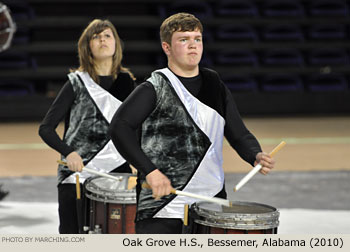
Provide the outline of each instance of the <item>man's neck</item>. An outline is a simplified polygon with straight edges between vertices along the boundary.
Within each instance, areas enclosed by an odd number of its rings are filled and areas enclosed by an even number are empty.
[[[192,68],[185,69],[177,66],[178,65],[171,64],[169,61],[168,66],[168,68],[175,74],[181,77],[193,77],[198,76],[199,72],[199,69],[198,64],[196,67]]]

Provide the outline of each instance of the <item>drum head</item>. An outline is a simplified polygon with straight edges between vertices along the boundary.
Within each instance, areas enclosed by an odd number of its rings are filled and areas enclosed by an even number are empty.
[[[243,229],[247,230],[252,229],[256,230],[261,229],[268,229],[277,227],[279,223],[278,221],[279,213],[276,208],[266,205],[257,203],[247,202],[231,202],[232,206],[229,207],[210,202],[197,202],[192,205],[193,211],[198,215],[198,219],[193,220],[197,223],[208,226],[224,228],[235,229]]]
[[[130,176],[136,176],[132,174],[126,173],[109,173],[119,180],[116,180],[104,177],[96,176],[98,177],[91,177],[85,181],[86,196],[93,200],[104,202],[122,204],[136,204],[136,190],[134,189],[128,190],[128,180]]]
[[[229,215],[237,213],[240,214],[244,213],[245,214],[257,214],[270,213],[276,211],[276,208],[266,205],[256,203],[246,202],[231,202],[232,205],[229,207],[210,202],[199,202],[198,204],[198,208],[202,211],[212,212],[216,212],[221,214],[224,215]]]

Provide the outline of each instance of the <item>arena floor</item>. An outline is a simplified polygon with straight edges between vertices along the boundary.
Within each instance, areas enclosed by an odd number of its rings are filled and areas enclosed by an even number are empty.
[[[275,157],[277,162],[274,171],[266,176],[258,174],[237,192],[233,192],[233,188],[249,170],[250,166],[241,160],[228,144],[224,143],[224,166],[226,177],[226,188],[231,201],[257,202],[275,207],[280,211],[280,220],[279,233],[286,234],[312,233],[319,234],[350,234],[350,228],[350,165],[348,158],[350,151],[350,117],[295,117],[291,118],[245,118],[244,120],[248,128],[257,136],[265,152],[269,152],[283,139],[287,144]],[[35,233],[50,234],[57,234],[57,221],[56,160],[60,157],[57,153],[49,148],[42,142],[37,133],[39,123],[1,123],[0,128],[0,183],[2,189],[10,192],[8,196],[0,202],[0,234],[31,234]],[[62,132],[62,124],[58,131]]]

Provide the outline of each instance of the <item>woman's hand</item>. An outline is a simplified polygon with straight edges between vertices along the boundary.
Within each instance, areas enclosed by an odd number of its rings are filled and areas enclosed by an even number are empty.
[[[76,152],[71,152],[66,158],[67,162],[67,165],[70,170],[74,172],[81,172],[84,166],[81,156]]]

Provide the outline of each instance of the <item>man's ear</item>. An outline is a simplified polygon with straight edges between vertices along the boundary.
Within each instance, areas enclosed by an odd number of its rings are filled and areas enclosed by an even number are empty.
[[[163,50],[166,55],[169,55],[170,53],[170,45],[166,42],[162,42],[161,45]]]

